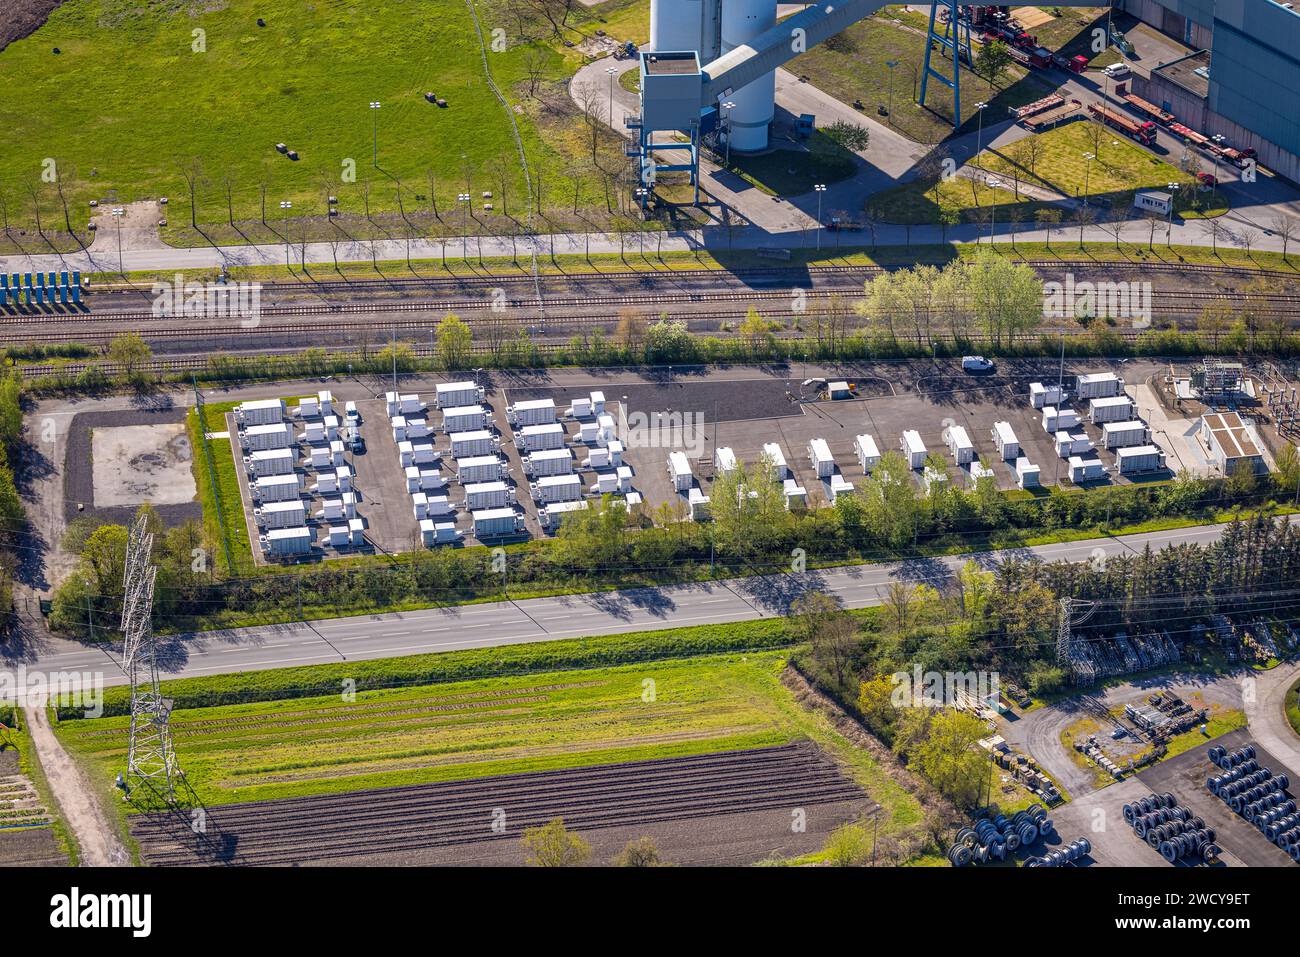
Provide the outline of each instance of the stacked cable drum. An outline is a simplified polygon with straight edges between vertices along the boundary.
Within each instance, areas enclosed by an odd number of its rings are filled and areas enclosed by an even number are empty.
[[[1125,804],[1122,810],[1125,821],[1132,827],[1136,836],[1157,850],[1171,864],[1181,860],[1189,863],[1212,862],[1218,858],[1221,850],[1215,842],[1217,835],[1213,828],[1206,827],[1204,820],[1179,804],[1170,792],[1162,795],[1153,793],[1136,802]]]
[[[959,830],[947,856],[952,866],[965,866],[970,864],[1004,860],[1008,854],[1029,846],[1041,837],[1046,837],[1054,832],[1054,826],[1041,805],[1036,803],[1008,818],[1003,815],[982,819],[973,825]],[[1091,848],[1085,848],[1079,856],[1088,852]]]
[[[1300,817],[1295,800],[1288,795],[1289,779],[1288,774],[1274,774],[1270,768],[1260,766],[1254,744],[1247,744],[1231,751],[1221,746],[1213,746],[1206,752],[1210,762],[1224,773],[1208,777],[1206,784],[1208,790],[1225,802],[1231,810],[1256,827],[1267,839],[1289,855],[1293,861],[1300,863]]]

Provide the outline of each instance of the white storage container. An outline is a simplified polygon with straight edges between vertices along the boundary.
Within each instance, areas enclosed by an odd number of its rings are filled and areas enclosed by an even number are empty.
[[[238,423],[243,426],[275,424],[282,422],[285,416],[285,402],[279,398],[262,400],[246,401],[236,408],[236,417]]]
[[[328,530],[328,541],[330,546],[336,548],[341,548],[350,546],[351,542],[351,535],[348,527],[345,523],[344,525],[331,525]]]
[[[309,396],[298,399],[298,412],[301,417],[306,418],[312,418],[317,417],[321,414],[318,400],[316,396]]]
[[[1139,420],[1133,420],[1125,422],[1115,422],[1107,423],[1102,426],[1102,446],[1108,450],[1112,450],[1147,444],[1150,438],[1150,432],[1145,423]]]
[[[507,409],[507,418],[512,427],[516,428],[530,425],[548,424],[556,421],[556,409],[554,399],[546,399],[526,400],[518,402]]]
[[[428,517],[435,518],[444,517],[454,514],[454,508],[446,494],[432,493],[426,493],[426,513]]]
[[[482,405],[471,405],[446,408],[443,412],[443,429],[450,433],[483,430],[488,426],[488,411]]]
[[[1080,399],[1102,398],[1120,395],[1124,389],[1124,380],[1113,373],[1096,373],[1076,376],[1076,393]]]
[[[365,544],[364,532],[365,526],[363,519],[355,518],[348,521],[348,527],[353,546],[359,546]]]
[[[986,477],[992,478],[996,476],[993,469],[985,467],[980,461],[977,460],[970,463],[969,469],[969,473],[972,483]]]
[[[243,447],[251,451],[262,451],[287,448],[293,444],[293,436],[290,424],[286,422],[251,426],[244,430],[241,436],[241,443]]]
[[[516,433],[516,445],[521,451],[528,452],[564,448],[566,434],[564,426],[559,422],[549,424],[525,426]]]
[[[514,535],[524,531],[524,518],[512,508],[493,508],[473,512],[471,517],[475,536],[480,539],[488,539]]]
[[[975,448],[965,428],[958,425],[952,425],[944,430],[943,439],[948,446],[956,464],[960,466],[969,464],[976,459]]]
[[[1077,412],[1070,408],[1059,408],[1051,406],[1044,406],[1042,422],[1044,430],[1050,435],[1063,430],[1075,429],[1080,423]]]
[[[698,487],[692,487],[688,493],[688,511],[690,519],[698,522],[707,520],[711,517],[710,506],[710,498],[704,494]]]
[[[584,500],[554,502],[538,509],[538,513],[541,526],[548,531],[553,531],[559,528],[565,518],[588,507],[588,503]]]
[[[1119,449],[1116,455],[1118,471],[1124,475],[1146,472],[1158,471],[1166,468],[1165,456],[1161,449],[1154,445],[1144,445]]]
[[[616,439],[617,435],[616,430],[616,425],[613,416],[606,414],[600,414],[597,419],[597,431],[596,440],[599,445],[605,446]]]
[[[502,478],[504,473],[501,461],[496,455],[486,455],[457,459],[457,476],[462,484],[487,481],[494,481]]]
[[[399,409],[401,414],[409,416],[421,413],[427,408],[426,404],[420,398],[418,394],[404,394],[399,396]],[[473,404],[468,402],[464,404]]]
[[[268,528],[286,528],[304,525],[307,516],[304,504],[299,498],[294,500],[269,502],[255,508],[254,514],[257,525]]]
[[[917,430],[907,430],[902,433],[900,445],[902,451],[908,463],[910,469],[918,470],[924,467],[928,452]]]
[[[1015,469],[1019,487],[1023,489],[1036,488],[1041,486],[1040,477],[1040,468],[1032,463],[1028,458],[1022,456],[1015,459]]]
[[[411,442],[412,456],[412,463],[418,466],[430,464],[438,460],[438,456],[431,441],[424,440]]]
[[[1005,461],[1015,461],[1020,458],[1020,444],[1009,422],[999,421],[994,424],[991,434],[1000,456]]]
[[[581,477],[575,474],[543,476],[531,485],[532,496],[537,501],[548,504],[563,501],[573,501],[581,498],[583,490]]]
[[[245,464],[250,474],[255,478],[273,475],[293,474],[296,462],[295,452],[289,448],[282,449],[255,451],[244,457]]]
[[[299,478],[295,473],[263,476],[255,479],[252,486],[252,492],[254,499],[264,503],[297,500],[301,492]]]
[[[1070,481],[1076,484],[1086,482],[1096,481],[1105,477],[1105,469],[1103,463],[1098,459],[1075,456],[1068,459],[1068,472]]]
[[[423,491],[432,491],[446,486],[446,481],[441,475],[439,469],[422,469],[414,464],[404,468],[405,478],[408,492]]]
[[[450,437],[452,457],[459,459],[473,457],[493,455],[498,451],[499,443],[493,434],[485,430],[452,433]]]
[[[1040,410],[1047,406],[1059,406],[1064,400],[1063,391],[1059,385],[1046,385],[1040,382],[1030,383],[1030,394],[1031,404],[1034,409]]]
[[[771,469],[771,478],[775,481],[783,481],[787,476],[788,466],[782,450],[778,443],[766,443],[763,447],[763,456],[767,461]]]
[[[460,406],[479,404],[483,402],[485,396],[484,391],[473,382],[464,381],[455,383],[441,384],[436,387],[436,403],[439,410]]]
[[[580,423],[577,440],[584,444],[593,446],[597,444],[600,432],[598,424],[593,421],[589,421]]]
[[[610,465],[616,467],[621,465],[624,448],[622,442],[616,439],[610,440],[605,448],[608,452]]]
[[[332,464],[336,468],[343,466],[345,463],[345,450],[342,442],[337,440],[329,442],[329,450]]]
[[[835,463],[826,441],[821,438],[815,438],[809,443],[807,451],[810,463],[817,477],[821,479],[827,479],[835,472]]]
[[[579,397],[571,400],[571,404],[565,411],[565,415],[574,418],[589,418],[592,414],[591,402],[589,397]]]
[[[693,486],[694,478],[686,455],[678,450],[669,454],[667,462],[667,468],[674,490],[680,492],[690,490]]]
[[[1062,430],[1057,432],[1054,438],[1058,456],[1064,459],[1085,455],[1092,451],[1093,445],[1084,431],[1080,430],[1071,432]]]
[[[605,412],[606,402],[603,391],[593,391],[589,393],[589,398],[591,409],[591,414],[599,416]]]
[[[322,494],[339,494],[341,491],[336,470],[319,471],[313,491]]]
[[[338,485],[339,489],[344,492],[348,492],[353,490],[351,468],[347,465],[341,465],[336,468],[335,473],[337,477]]]
[[[714,463],[716,474],[725,476],[735,472],[738,466],[736,457],[733,450],[729,447],[724,446],[716,449],[714,456]]]
[[[854,491],[854,485],[846,479],[841,473],[835,472],[830,476],[829,491],[829,499],[832,504],[836,501],[839,495]]]
[[[332,414],[333,408],[333,400],[332,393],[328,390],[320,390],[317,394],[317,402],[320,415],[325,416]]]
[[[619,488],[619,480],[617,472],[602,472],[597,474],[597,480],[591,487],[591,491],[595,494],[599,495],[614,494],[618,492]]]
[[[400,398],[398,393],[394,391],[385,392],[386,413],[390,418],[400,414]]]
[[[408,440],[397,441],[400,465],[404,468],[414,465],[414,458],[413,443]]]
[[[322,506],[318,513],[319,516],[328,521],[337,521],[345,519],[347,517],[344,503],[341,495],[328,497],[322,499]]]
[[[330,469],[334,468],[330,445],[320,444],[311,446],[309,450],[310,462],[312,468],[319,470]]]
[[[786,509],[807,508],[807,490],[794,479],[787,478],[783,480],[783,496]]]
[[[1099,425],[1109,422],[1129,421],[1135,417],[1133,401],[1126,395],[1115,396],[1090,400],[1089,413],[1092,422]]]
[[[264,552],[273,557],[283,557],[305,554],[311,552],[314,542],[314,533],[303,525],[292,528],[271,529],[259,539]]]
[[[925,493],[929,494],[948,485],[949,479],[947,472],[927,466],[922,470],[922,483]]]
[[[862,434],[855,437],[854,450],[863,472],[868,474],[878,466],[881,457],[874,437],[868,434]]]
[[[395,443],[401,443],[408,440],[406,417],[399,415],[390,417],[390,423],[393,439]]]
[[[607,448],[592,448],[588,456],[583,460],[582,464],[583,468],[589,468],[593,469],[606,468],[610,466],[610,455]]]
[[[426,418],[422,416],[416,416],[412,417],[405,417],[406,427],[406,437],[411,440],[429,438],[433,431],[430,427]]]
[[[523,466],[526,474],[534,477],[558,475],[565,475],[573,472],[574,460],[572,452],[566,448],[560,449],[542,450],[528,454],[523,460]]]
[[[340,425],[338,417],[334,415],[325,415],[322,421],[325,438],[331,441],[339,438]]]
[[[472,510],[503,507],[514,503],[515,498],[514,489],[501,480],[495,482],[475,483],[464,486],[467,507]]]
[[[306,422],[300,434],[300,440],[309,444],[315,444],[327,442],[325,427],[323,421],[317,420]]]
[[[453,522],[435,522],[430,519],[422,519],[419,524],[422,543],[426,546],[452,543],[461,539],[462,535],[456,528]]]
[[[412,508],[414,516],[417,521],[427,518],[427,504],[428,498],[427,494],[421,491],[411,492]]]

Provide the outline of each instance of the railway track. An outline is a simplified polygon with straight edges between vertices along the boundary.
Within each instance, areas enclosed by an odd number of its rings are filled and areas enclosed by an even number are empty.
[[[658,759],[555,772],[539,772],[441,784],[404,787],[213,808],[208,813],[213,848],[235,847],[230,863],[269,865],[316,859],[387,853],[504,839],[518,839],[523,829],[561,816],[574,829],[636,825],[747,812],[856,801],[867,804],[868,798],[811,745],[795,745],[668,759]],[[131,826],[150,864],[206,863],[210,860],[184,820],[163,814],[143,816]],[[498,832],[490,828],[495,814],[505,813],[505,828]]]

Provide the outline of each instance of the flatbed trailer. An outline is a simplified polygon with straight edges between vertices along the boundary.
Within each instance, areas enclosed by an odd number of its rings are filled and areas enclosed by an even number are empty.
[[[1176,119],[1175,115],[1160,108],[1147,100],[1130,93],[1125,95],[1123,99],[1132,109],[1147,119],[1166,125],[1173,123]]]
[[[1078,113],[1082,107],[1081,101],[1076,99],[1061,102],[1061,105],[1051,110],[1033,116],[1023,121],[1023,125],[1032,131],[1037,132],[1053,127],[1060,122]]]
[[[1155,124],[1149,121],[1145,122],[1138,122],[1111,108],[1098,103],[1088,105],[1088,110],[1100,121],[1114,129],[1145,145],[1150,145],[1155,142],[1156,134]]]

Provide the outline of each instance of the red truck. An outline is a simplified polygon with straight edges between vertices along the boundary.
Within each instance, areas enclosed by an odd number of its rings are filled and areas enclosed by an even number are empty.
[[[1155,123],[1149,121],[1141,122],[1133,120],[1113,109],[1098,103],[1093,103],[1088,105],[1088,110],[1099,120],[1114,129],[1145,145],[1151,145],[1156,141],[1157,128]]]

